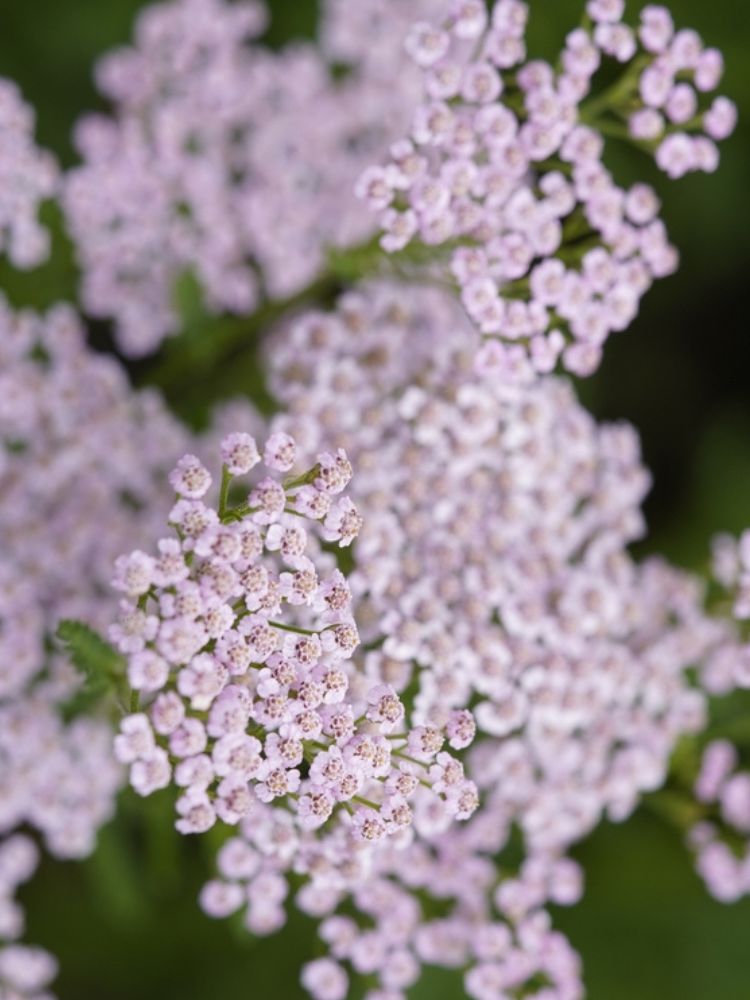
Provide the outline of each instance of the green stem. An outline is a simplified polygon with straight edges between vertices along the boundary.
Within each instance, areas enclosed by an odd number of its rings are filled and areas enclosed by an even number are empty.
[[[250,514],[257,512],[259,508],[250,506],[246,503],[237,507],[225,510],[220,516],[221,523],[225,524],[234,521],[240,521]]]
[[[306,629],[299,627],[289,625],[279,622],[269,620],[267,624],[278,629],[294,633],[310,636],[316,636],[319,634],[315,631]]]
[[[417,759],[399,750],[394,749],[392,752],[394,756],[398,757],[409,762],[417,765],[423,768],[428,769],[429,765],[425,762]]]
[[[596,97],[591,98],[582,105],[579,112],[579,120],[585,124],[589,124],[598,129],[600,124],[598,120],[600,115],[623,105],[634,93],[637,89],[639,79],[642,72],[652,60],[652,56],[644,54],[634,59],[630,65],[618,80]]]
[[[218,512],[220,520],[223,518],[227,511],[229,490],[232,478],[232,475],[229,471],[226,465],[222,465],[222,477],[221,481]]]
[[[283,317],[294,310],[335,293],[339,281],[334,274],[327,274],[317,278],[302,290],[287,298],[267,300],[250,316],[226,317],[219,323],[215,317],[209,317],[188,335],[178,336],[168,341],[157,359],[145,369],[143,381],[157,384],[168,392],[185,385],[193,385],[197,379],[202,380],[211,368],[218,369],[246,347],[259,333],[275,324]]]
[[[283,485],[285,492],[295,489],[299,487],[313,483],[317,479],[320,474],[320,465],[317,464],[304,473],[294,478],[285,481]]]
[[[687,795],[669,788],[666,788],[643,797],[643,806],[683,834],[687,833],[697,822],[704,818],[706,810],[703,806]]]
[[[352,801],[357,802],[376,811],[379,811],[380,807],[379,805],[371,800],[359,795],[352,796]]]

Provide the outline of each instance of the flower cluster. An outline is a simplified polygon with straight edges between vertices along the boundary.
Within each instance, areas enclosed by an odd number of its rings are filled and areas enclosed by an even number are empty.
[[[718,152],[715,143],[725,139],[733,132],[737,117],[735,105],[726,96],[715,97],[707,107],[703,96],[715,90],[723,74],[723,57],[717,49],[704,47],[698,33],[689,29],[675,30],[671,15],[666,7],[650,5],[643,9],[637,37],[642,51],[636,82],[638,91],[629,93],[628,129],[632,138],[643,143],[647,149],[655,149],[655,162],[670,178],[678,178],[691,171],[713,171],[718,164]],[[621,58],[606,40],[625,35],[622,23],[601,13],[594,37],[601,36],[606,44],[598,43],[605,53]],[[593,0],[591,7],[616,9],[621,5]],[[635,51],[635,39],[627,44]]]
[[[38,221],[38,211],[40,204],[57,193],[59,179],[56,163],[50,154],[39,149],[34,142],[34,112],[23,100],[17,86],[11,81],[0,78],[0,252],[6,252],[14,266],[24,269],[32,268],[42,262],[49,253],[49,233]]]
[[[428,809],[448,819],[467,819],[479,802],[475,787],[443,747],[464,748],[474,739],[474,724],[469,711],[454,711],[441,727],[427,723],[408,728],[404,704],[390,685],[358,677],[350,660],[359,642],[347,582],[319,541],[348,546],[360,531],[361,517],[344,491],[352,474],[345,452],[320,453],[313,468],[296,475],[297,447],[293,437],[277,432],[266,440],[262,460],[271,474],[258,480],[238,507],[228,505],[234,476],[246,476],[262,459],[254,438],[245,433],[230,433],[221,444],[223,469],[218,511],[203,502],[212,482],[208,470],[192,455],[183,456],[169,479],[179,497],[168,518],[178,537],[161,539],[153,556],[137,550],[116,560],[113,586],[127,595],[120,620],[110,631],[111,638],[128,657],[127,677],[132,691],[149,699],[148,709],[125,716],[114,747],[119,760],[131,765],[130,781],[143,796],[174,782],[179,788],[177,829],[183,833],[203,833],[218,820],[235,825],[263,802],[289,810],[300,830],[318,830],[334,817],[350,841],[374,842],[417,826]]]
[[[101,628],[112,618],[108,585],[115,555],[138,539],[157,538],[156,511],[170,499],[170,487],[162,481],[173,456],[189,439],[154,392],[133,393],[117,360],[88,350],[80,321],[68,306],[56,306],[45,315],[14,310],[2,299],[0,311],[0,836],[26,825],[38,829],[49,852],[61,858],[80,858],[93,851],[98,828],[113,815],[115,795],[122,783],[122,769],[113,758],[111,724],[101,713],[66,720],[62,710],[75,702],[82,679],[52,642],[60,618],[79,618]],[[20,997],[37,982],[35,952],[28,954],[28,973],[23,973],[26,952],[15,945],[0,964],[0,982],[13,981]],[[48,967],[40,957],[38,975]]]
[[[314,1000],[343,1000],[349,993],[348,965],[352,972],[378,982],[366,995],[367,1000],[404,1000],[406,990],[418,980],[423,965],[466,970],[465,987],[469,996],[478,1000],[497,1000],[504,990],[528,989],[524,995],[560,1000],[577,1000],[581,997],[580,960],[562,935],[552,930],[544,904],[571,905],[581,896],[581,874],[575,863],[549,854],[526,860],[518,871],[498,869],[497,858],[505,837],[505,820],[494,811],[486,812],[484,805],[467,823],[449,828],[430,841],[429,835],[373,853],[363,844],[358,852],[344,851],[341,838],[332,837],[322,844],[296,829],[290,816],[265,807],[241,824],[240,835],[227,841],[218,854],[219,878],[205,885],[200,902],[209,915],[223,918],[245,906],[245,924],[253,934],[267,934],[283,924],[286,886],[281,874],[292,866],[311,880],[297,893],[296,904],[320,923],[320,934],[330,954],[305,966],[301,981]],[[336,910],[346,900],[345,915]]]
[[[696,855],[696,866],[710,893],[722,902],[733,902],[750,892],[750,774],[745,770],[737,770],[739,762],[738,754],[733,744],[725,740],[714,740],[705,748],[694,790],[696,801],[705,807],[706,815],[689,830],[688,843]]]
[[[370,79],[376,79],[390,88],[398,88],[403,99],[409,94],[417,102],[421,93],[421,73],[404,48],[404,39],[416,22],[436,18],[449,13],[451,0],[411,0],[407,5],[399,0],[358,0],[357,4],[344,0],[324,0],[321,4],[320,45],[327,59],[332,63],[353,69]]]
[[[624,425],[597,426],[562,380],[549,376],[525,385],[474,380],[465,317],[451,298],[436,290],[376,285],[343,296],[334,313],[308,313],[278,333],[268,353],[274,391],[288,411],[275,425],[300,437],[307,447],[344,446],[358,469],[352,495],[368,514],[357,547],[351,585],[359,607],[365,652],[359,655],[366,674],[403,692],[415,690],[415,716],[440,720],[470,704],[484,739],[468,754],[467,771],[482,791],[482,808],[463,830],[427,831],[407,853],[384,861],[376,874],[400,886],[405,896],[416,888],[454,907],[448,933],[456,951],[424,950],[420,944],[431,919],[420,911],[409,953],[419,961],[473,966],[466,985],[477,998],[496,996],[507,973],[484,968],[485,957],[470,950],[500,918],[511,927],[535,915],[545,900],[541,882],[518,876],[500,890],[491,858],[505,847],[514,825],[522,831],[531,872],[566,863],[563,854],[605,815],[619,821],[631,813],[642,792],[662,785],[677,736],[699,729],[705,718],[704,697],[690,686],[686,670],[731,649],[731,630],[704,615],[702,589],[695,581],[655,559],[638,566],[626,549],[644,530],[639,506],[649,483],[632,429]]]
[[[46,992],[46,988],[57,972],[57,965],[53,957],[42,949],[17,943],[24,930],[24,914],[14,897],[18,886],[30,878],[38,865],[38,852],[33,841],[24,835],[15,835],[0,842],[0,996],[5,1000],[52,1000],[51,995]]]
[[[474,383],[465,346],[466,322],[444,293],[379,285],[344,296],[334,314],[309,313],[280,334],[269,353],[275,390],[290,412],[278,424],[303,438],[308,447],[343,445],[359,469],[353,496],[369,514],[358,545],[351,587],[361,606],[365,670],[403,690],[417,682],[415,710],[435,720],[471,703],[481,731],[504,741],[477,770],[490,787],[517,757],[518,778],[505,789],[527,835],[565,842],[586,833],[603,808],[622,816],[632,808],[639,788],[660,781],[675,735],[702,720],[701,700],[688,686],[681,672],[726,635],[702,614],[702,593],[693,582],[655,561],[638,566],[625,549],[644,530],[639,505],[649,484],[632,429],[622,424],[599,427],[575,400],[568,384],[551,376],[528,385]]]
[[[24,926],[15,891],[36,867],[36,846],[16,829],[29,826],[58,858],[88,855],[125,776],[139,796],[175,789],[177,832],[216,834],[218,870],[199,900],[212,918],[242,913],[247,929],[262,936],[285,925],[287,896],[318,922],[326,954],[304,966],[301,982],[314,1000],[346,1000],[352,975],[367,977],[366,1000],[404,1000],[425,964],[461,970],[471,1000],[582,1000],[581,963],[548,911],[581,898],[582,874],[569,852],[604,817],[618,822],[668,779],[676,742],[706,726],[708,697],[750,687],[750,535],[716,542],[714,572],[723,596],[655,557],[637,563],[628,547],[645,533],[641,505],[649,485],[635,432],[625,423],[597,424],[554,368],[591,374],[609,334],[630,324],[648,287],[677,266],[655,191],[642,182],[623,189],[604,165],[605,136],[633,141],[670,177],[713,168],[737,115],[730,101],[714,97],[723,58],[659,7],[646,7],[636,28],[623,22],[624,0],[590,0],[555,65],[526,57],[527,6],[519,0],[321,0],[321,46],[300,42],[272,52],[259,42],[268,18],[260,0],[167,0],[140,13],[133,45],[106,56],[96,74],[113,113],[84,117],[75,136],[84,161],[59,184],[54,163],[32,145],[33,117],[12,84],[0,84],[0,246],[18,266],[34,266],[48,251],[37,208],[59,188],[83,274],[83,304],[92,316],[113,319],[119,347],[135,358],[178,330],[180,290],[197,281],[206,312],[283,316],[263,357],[279,412],[268,421],[242,403],[215,419],[205,441],[176,423],[156,391],[134,391],[115,357],[91,351],[73,309],[57,305],[45,317],[0,303],[0,998],[48,1000],[55,959],[18,943]],[[750,778],[733,746],[710,734],[695,785],[688,840],[711,892],[725,901],[750,892]],[[84,619],[116,647],[73,622],[112,665],[106,691],[87,715],[81,678],[53,638],[60,618]],[[115,735],[108,714],[126,686],[129,703]],[[220,450],[220,478],[203,462]],[[372,282],[333,292],[372,271]]]
[[[549,914],[539,905],[546,897],[563,906],[577,900],[579,876],[573,862],[527,863],[519,879],[498,880],[495,865],[488,855],[478,855],[474,846],[467,851],[457,842],[435,859],[415,848],[404,852],[393,878],[372,879],[354,892],[354,902],[364,922],[345,916],[330,916],[323,921],[320,932],[332,955],[307,964],[301,981],[315,1000],[345,1000],[348,978],[341,964],[346,963],[358,974],[377,977],[378,986],[366,993],[366,1000],[405,1000],[407,990],[419,977],[421,965],[465,969],[464,988],[471,1000],[495,1000],[516,995],[544,1000],[578,1000],[583,997],[579,958],[563,935],[551,929]],[[425,893],[438,900],[459,899],[455,909],[446,917],[427,917],[417,900]],[[534,900],[525,912],[506,905],[503,897],[515,895],[520,887]]]
[[[550,372],[559,360],[568,371],[585,376],[598,367],[604,342],[613,331],[625,330],[637,313],[640,299],[655,280],[676,268],[677,254],[667,239],[656,192],[641,182],[623,190],[603,164],[604,136],[618,129],[618,118],[634,107],[629,126],[644,142],[664,136],[655,152],[657,163],[673,178],[691,169],[715,170],[719,158],[713,139],[725,138],[734,126],[734,108],[726,98],[717,98],[705,114],[699,113],[695,86],[700,93],[714,90],[722,71],[721,56],[691,31],[672,33],[671,20],[665,8],[645,7],[638,33],[621,22],[623,0],[591,0],[587,6],[590,25],[569,33],[557,67],[537,59],[526,61],[526,5],[518,0],[498,0],[490,15],[479,0],[455,0],[441,22],[418,22],[407,35],[406,47],[424,74],[424,101],[414,114],[408,136],[393,144],[386,166],[370,166],[360,177],[356,191],[381,220],[383,248],[392,253],[404,249],[416,238],[433,248],[444,247],[445,271],[458,286],[463,304],[484,339],[476,357],[479,371],[506,379]],[[626,65],[622,76],[610,90],[591,96],[592,80],[606,58]],[[688,131],[703,128],[709,135],[691,136]]]
[[[722,646],[701,665],[700,684],[711,695],[718,698],[731,694],[738,690],[750,688],[750,646],[747,623],[750,618],[750,531],[745,531],[737,538],[729,534],[719,534],[712,539],[711,582],[710,605],[719,614],[734,624],[736,631],[736,641]]]
[[[51,665],[52,678],[21,698],[0,705],[0,836],[23,825],[31,825],[42,833],[48,851],[60,858],[82,858],[94,850],[98,828],[114,814],[114,798],[122,783],[121,770],[113,758],[111,747],[111,727],[101,719],[80,717],[67,724],[61,719],[58,710],[59,702],[70,698],[78,683],[65,663],[58,660]]]
[[[113,560],[125,546],[158,538],[158,511],[173,494],[164,479],[173,457],[190,439],[153,391],[134,393],[118,361],[88,349],[81,322],[69,306],[55,306],[45,315],[13,309],[0,299],[0,837],[22,826],[38,829],[48,852],[59,858],[82,858],[94,850],[98,828],[113,815],[116,795],[124,775],[112,752],[112,729],[105,712],[69,718],[65,710],[76,703],[82,677],[52,641],[60,618],[78,618],[103,629],[112,616],[109,584]],[[36,996],[51,961],[14,944],[0,961],[0,993],[5,997]]]
[[[686,815],[694,817],[687,832],[686,840],[696,859],[696,867],[709,892],[721,902],[733,902],[750,893],[750,777],[735,745],[725,738],[713,738],[703,748],[692,791],[692,800],[686,807]],[[750,531],[745,531],[739,538],[726,534],[717,535],[713,541],[712,578],[712,605],[737,625],[736,641],[719,646],[700,668],[700,683],[715,699],[715,716],[706,733],[720,733],[726,721],[722,709],[724,697],[750,688],[750,647],[747,624],[750,614]],[[732,734],[732,721],[730,716],[728,733]]]
[[[119,346],[132,357],[149,353],[179,327],[174,307],[174,283],[188,270],[199,280],[210,312],[251,313],[261,293],[274,298],[290,296],[314,280],[325,264],[326,248],[360,241],[373,231],[373,221],[352,193],[357,175],[406,127],[408,76],[395,89],[354,66],[342,79],[334,79],[318,48],[300,43],[275,53],[247,41],[263,29],[265,14],[256,2],[229,3],[224,0],[172,0],[146,9],[137,22],[135,46],[105,56],[98,68],[99,87],[114,104],[115,116],[89,115],[78,124],[77,141],[85,162],[67,176],[64,196],[68,220],[84,273],[83,302],[93,316],[116,317]]]
[[[137,538],[155,537],[154,507],[170,495],[162,479],[172,455],[185,446],[187,436],[153,391],[133,394],[124,371],[114,358],[91,352],[85,344],[83,327],[71,308],[57,305],[45,315],[13,310],[4,301],[0,301],[0,584],[0,701],[18,696],[46,664],[46,641],[62,617],[82,618],[99,628],[110,618],[108,586],[113,558]]]

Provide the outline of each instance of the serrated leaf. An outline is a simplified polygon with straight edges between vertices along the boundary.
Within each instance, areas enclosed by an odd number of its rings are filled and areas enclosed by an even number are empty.
[[[115,688],[118,680],[125,675],[125,659],[91,627],[80,621],[65,619],[59,623],[56,636],[64,645],[72,663],[85,679],[83,685],[73,696],[64,708],[64,716],[71,717],[86,711],[105,694]]]

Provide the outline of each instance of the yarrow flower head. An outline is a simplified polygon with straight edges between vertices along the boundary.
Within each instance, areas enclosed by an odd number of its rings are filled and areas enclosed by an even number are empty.
[[[183,833],[202,833],[219,820],[234,826],[245,819],[253,829],[261,816],[281,813],[300,837],[316,830],[342,841],[350,852],[409,831],[412,823],[412,802],[430,795],[450,817],[468,818],[477,802],[475,786],[457,773],[452,787],[433,785],[430,766],[445,746],[465,747],[475,734],[469,712],[451,719],[445,729],[422,726],[409,730],[405,706],[393,688],[360,675],[351,659],[359,643],[348,584],[322,543],[350,546],[363,522],[345,491],[353,473],[345,451],[321,452],[312,468],[298,472],[297,444],[289,434],[277,432],[259,449],[249,434],[231,433],[221,444],[223,464],[218,508],[207,505],[211,474],[193,454],[182,457],[169,479],[179,496],[168,519],[178,537],[160,540],[153,556],[137,550],[117,560],[113,586],[138,603],[109,634],[127,658],[127,679],[142,708],[124,718],[114,744],[117,758],[130,766],[130,783],[142,796],[173,783],[179,788],[177,829]],[[261,452],[268,474],[241,488],[231,468],[247,474],[258,462]],[[227,892],[211,889],[209,907],[224,909]],[[245,500],[233,506],[230,498],[242,488]]]
[[[620,187],[604,164],[606,138],[627,138],[671,178],[714,169],[737,112],[716,90],[723,58],[691,31],[676,30],[665,7],[646,6],[636,27],[623,22],[624,0],[587,0],[582,26],[569,34],[556,66],[526,56],[527,5],[517,0],[321,0],[322,41],[273,51],[257,43],[268,17],[257,0],[168,0],[141,12],[133,43],[101,61],[96,82],[113,109],[81,120],[75,138],[84,160],[60,185],[90,315],[113,319],[118,345],[130,357],[148,353],[179,328],[182,291],[199,296],[202,312],[285,316],[266,356],[279,415],[220,420],[215,469],[203,441],[179,426],[153,391],[134,391],[116,359],[88,350],[82,326],[65,306],[42,316],[0,305],[0,998],[47,1000],[56,960],[22,941],[23,913],[14,897],[38,860],[26,826],[59,858],[88,855],[126,774],[139,796],[176,789],[176,830],[192,836],[224,824],[214,877],[201,890],[201,908],[216,919],[240,912],[249,931],[267,935],[284,925],[287,896],[319,923],[325,954],[304,965],[301,983],[314,1000],[345,1000],[352,975],[369,977],[365,1000],[404,1000],[425,964],[461,970],[471,1000],[581,1000],[581,962],[547,911],[580,899],[583,875],[568,851],[604,817],[621,821],[668,778],[677,740],[705,726],[710,696],[750,687],[750,536],[716,542],[716,576],[735,623],[712,619],[698,581],[654,558],[637,563],[628,548],[645,530],[640,506],[650,483],[631,427],[593,421],[554,369],[591,374],[611,333],[629,326],[648,287],[677,266],[651,186]],[[710,736],[691,789],[689,844],[711,892],[725,901],[750,891],[750,778],[732,744]],[[13,85],[0,81],[0,250],[21,268],[39,264],[49,247],[37,210],[59,188],[55,163],[33,145],[33,117]],[[106,691],[88,716],[75,705],[90,692],[61,651],[63,615],[106,626],[115,651],[81,622],[72,622],[106,661]],[[372,264],[384,280],[355,286],[329,310],[298,312],[300,302],[330,300],[335,282],[351,287]],[[129,705],[115,736],[105,713],[116,693]],[[597,83],[606,63],[612,86]]]
[[[65,178],[64,205],[83,273],[82,297],[91,315],[115,318],[119,346],[131,357],[150,353],[180,326],[174,303],[176,286],[187,274],[199,282],[207,312],[251,313],[263,296],[276,299],[291,296],[314,281],[325,265],[329,247],[344,247],[370,237],[374,220],[352,193],[357,175],[407,126],[407,110],[416,98],[416,74],[398,72],[399,87],[385,86],[372,65],[352,58],[346,75],[335,77],[328,61],[347,62],[347,54],[324,56],[316,45],[297,43],[275,52],[253,42],[268,21],[264,6],[254,0],[173,0],[147,7],[138,18],[133,45],[108,54],[97,67],[98,87],[113,104],[113,115],[88,115],[80,121],[75,136],[84,161]],[[397,40],[398,63],[406,63]]]
[[[472,373],[466,317],[444,292],[379,284],[343,296],[334,313],[310,312],[279,331],[269,352],[273,391],[289,411],[274,423],[310,450],[335,437],[359,469],[352,485],[353,498],[369,513],[358,540],[351,586],[360,611],[365,652],[355,653],[364,673],[400,696],[416,690],[408,754],[416,761],[428,753],[432,787],[452,792],[455,760],[434,753],[436,730],[444,726],[456,749],[472,738],[475,723],[480,738],[466,755],[466,772],[479,786],[483,803],[465,825],[453,826],[435,805],[415,813],[416,839],[405,850],[378,856],[372,874],[354,890],[304,897],[310,912],[330,914],[320,929],[333,958],[365,973],[372,947],[382,990],[402,988],[388,978],[395,962],[404,963],[407,985],[420,963],[468,967],[464,986],[472,998],[495,997],[521,974],[550,976],[560,996],[582,996],[578,958],[549,924],[545,902],[575,902],[581,879],[564,853],[605,815],[620,821],[633,811],[641,794],[664,783],[672,750],[679,735],[699,730],[706,718],[705,698],[686,676],[690,666],[705,671],[715,657],[736,649],[727,628],[704,614],[702,590],[695,581],[656,560],[635,564],[626,548],[644,530],[640,505],[649,483],[632,429],[622,424],[598,426],[576,401],[568,384],[552,375],[525,382],[477,382]],[[503,850],[514,827],[522,830],[527,857],[518,870],[498,872],[491,860]],[[374,941],[357,921],[348,925],[336,908],[346,898],[367,921],[376,920]],[[450,917],[436,921],[413,895],[414,888],[437,898]],[[394,910],[408,914],[396,937],[389,934]],[[382,727],[389,713],[388,700],[376,715]],[[339,981],[327,964],[320,981]]]
[[[167,503],[171,492],[164,480],[165,457],[186,446],[186,435],[153,392],[133,392],[118,361],[87,348],[81,323],[69,306],[56,306],[43,315],[13,310],[0,300],[0,592],[0,834],[22,825],[39,830],[49,851],[59,857],[82,857],[93,851],[98,827],[112,815],[123,772],[112,757],[110,723],[98,714],[66,721],[60,712],[76,695],[82,680],[53,640],[60,618],[80,618],[97,628],[105,626],[112,613],[107,586],[116,552],[140,539],[149,544],[156,534],[152,508]],[[143,649],[156,623],[140,612],[133,597],[123,604],[120,641],[133,652]],[[129,593],[136,595],[151,569],[134,561],[127,573]]]
[[[691,170],[714,171],[719,161],[715,142],[731,134],[736,116],[731,101],[718,97],[705,109],[703,95],[717,87],[723,66],[719,52],[705,47],[694,31],[674,31],[666,8],[646,6],[638,31],[621,21],[624,4],[592,1],[587,4],[588,25],[568,34],[558,67],[526,56],[527,5],[517,0],[497,0],[489,16],[480,4],[459,2],[439,7],[433,21],[420,22],[407,34],[406,49],[424,74],[424,101],[414,114],[409,133],[393,145],[385,165],[371,166],[361,175],[356,192],[380,218],[383,249],[408,257],[415,240],[434,248],[432,268],[454,283],[483,341],[476,354],[477,369],[485,375],[520,380],[551,371],[557,364],[578,375],[588,375],[598,367],[604,342],[612,332],[624,330],[636,316],[641,298],[655,280],[671,273],[677,265],[677,252],[668,242],[656,192],[641,182],[623,190],[602,162],[605,135],[628,136],[618,117],[628,109],[630,134],[673,179]],[[610,89],[595,91],[593,81],[601,64],[623,63],[620,79]]]
[[[279,333],[269,354],[275,392],[289,410],[275,422],[314,449],[335,434],[360,470],[351,488],[360,506],[371,512],[359,538],[351,584],[362,611],[365,672],[402,692],[416,685],[415,722],[445,724],[456,748],[471,740],[472,719],[459,714],[470,705],[479,731],[502,742],[479,745],[472,754],[480,783],[504,800],[503,811],[514,814],[532,845],[560,848],[581,836],[603,809],[618,818],[632,810],[639,792],[663,776],[674,739],[703,720],[703,701],[682,674],[693,661],[708,662],[708,653],[726,640],[726,630],[704,617],[701,591],[687,578],[654,561],[638,567],[627,554],[627,545],[644,531],[640,505],[649,483],[632,429],[622,424],[599,426],[576,402],[567,383],[551,376],[525,385],[474,382],[465,341],[467,321],[443,292],[377,285],[343,296],[335,313],[310,313]],[[646,708],[639,701],[637,677],[662,692]],[[513,758],[517,777],[506,784],[500,776]],[[415,729],[410,752],[419,758],[420,736]],[[583,777],[589,766],[597,780]]]

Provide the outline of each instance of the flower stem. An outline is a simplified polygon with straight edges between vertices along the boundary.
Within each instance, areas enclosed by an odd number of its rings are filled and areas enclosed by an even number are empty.
[[[221,520],[227,512],[229,489],[232,480],[232,476],[226,465],[222,465],[222,476],[220,490],[218,514]]]

